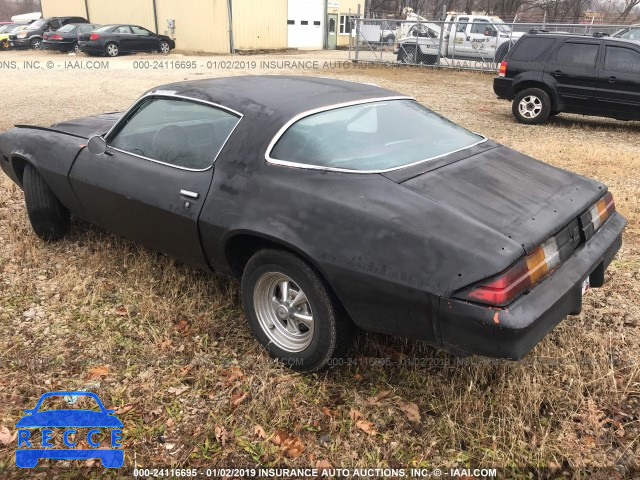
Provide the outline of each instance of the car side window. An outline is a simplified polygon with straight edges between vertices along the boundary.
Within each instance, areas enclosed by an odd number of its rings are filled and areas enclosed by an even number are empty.
[[[460,33],[464,33],[466,30],[468,24],[469,18],[470,17],[462,17],[458,19],[457,32]]]
[[[556,55],[556,64],[560,65],[582,67],[595,67],[599,49],[599,44],[595,44],[567,42],[559,48],[559,49]]]
[[[115,29],[115,33],[122,34],[130,34],[132,33],[130,27],[126,26],[120,26]]]
[[[471,28],[470,33],[475,34],[483,34],[484,36],[485,31],[490,27],[487,20],[481,19],[477,19],[473,21]]]
[[[640,73],[640,53],[633,49],[621,47],[607,46],[606,48],[605,65],[605,70],[626,73]]]
[[[131,29],[132,29],[134,34],[139,35],[143,35],[147,36],[151,35],[151,32],[148,30],[144,28],[137,26],[132,26]]]
[[[186,100],[152,97],[142,102],[112,133],[107,140],[111,147],[127,152],[178,167],[199,170],[203,170],[210,167],[240,119],[237,115],[213,106]]]

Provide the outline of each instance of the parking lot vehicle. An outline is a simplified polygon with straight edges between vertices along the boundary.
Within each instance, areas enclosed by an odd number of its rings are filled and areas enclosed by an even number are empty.
[[[27,28],[16,34],[9,35],[9,44],[11,48],[22,48],[41,49],[43,38],[44,33],[50,31],[54,31],[65,25],[72,23],[88,23],[87,20],[81,17],[51,17],[34,21]]]
[[[142,27],[134,25],[109,25],[98,29],[90,33],[84,33],[79,36],[79,47],[82,52],[95,55],[104,55],[112,57],[125,53],[152,51],[167,54],[173,49],[175,49],[175,41],[168,36],[156,34]]]
[[[40,459],[100,459],[105,467],[114,468],[121,467],[124,462],[124,450],[120,448],[101,448],[96,438],[101,429],[117,429],[119,433],[123,424],[114,414],[114,409],[106,409],[96,394],[91,392],[73,391],[57,391],[43,394],[38,401],[33,409],[24,410],[26,414],[15,425],[23,431],[30,427],[45,428],[57,428],[74,427],[64,433],[64,444],[70,448],[53,448],[43,443],[49,443],[44,434],[40,435],[42,439],[41,448],[17,448],[15,455],[16,465],[22,468],[34,468]],[[73,408],[46,410],[41,410],[45,400],[52,398],[64,398],[66,397],[84,398],[99,408],[97,410]],[[94,448],[74,448],[77,442],[71,442],[68,437],[69,433],[77,434],[76,428],[89,428],[95,428],[87,433],[87,445]],[[31,447],[37,447],[37,440],[29,438],[21,442],[24,446],[34,443]]]
[[[94,30],[101,27],[101,25],[93,24],[68,24],[53,32],[45,32],[43,38],[42,49],[54,50],[64,52],[73,51],[76,53],[80,53],[78,42],[79,36],[85,33],[89,33]]]
[[[531,33],[520,40],[501,64],[499,76],[494,79],[494,91],[498,97],[512,101],[512,113],[519,122],[529,124],[539,124],[545,122],[549,116],[563,112],[610,117],[621,120],[640,119],[640,45],[633,41],[604,36],[587,36],[563,34]]]
[[[605,270],[620,247],[625,223],[605,185],[536,160],[470,132],[427,109],[412,98],[372,85],[313,77],[239,76],[169,84],[147,91],[125,114],[107,114],[54,124],[51,128],[20,126],[0,134],[0,166],[24,190],[28,214],[35,233],[49,242],[64,237],[70,227],[70,213],[200,268],[241,279],[242,302],[252,332],[269,353],[296,370],[311,371],[327,366],[349,346],[354,324],[369,331],[420,339],[450,351],[519,360],[567,315],[579,313],[585,288],[602,286]]]
[[[403,63],[416,63],[435,64],[439,55],[445,58],[472,59],[488,62],[500,62],[512,46],[524,33],[514,31],[499,18],[481,15],[451,14],[447,16],[444,24],[428,23],[417,23],[410,27],[407,36],[400,39],[396,48],[397,60]],[[441,32],[442,25],[446,26],[445,31]],[[443,42],[440,48],[440,41],[441,35]]]
[[[640,41],[640,25],[635,25],[622,29],[614,33],[611,37],[626,39],[631,40]]]
[[[10,24],[0,28],[0,48],[5,49],[9,48],[9,38],[12,33],[16,33],[26,28],[27,25],[14,24]]]

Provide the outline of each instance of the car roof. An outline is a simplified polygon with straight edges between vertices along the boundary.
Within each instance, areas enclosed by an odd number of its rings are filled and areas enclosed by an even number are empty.
[[[625,43],[638,46],[638,42],[633,40],[614,37],[607,35],[601,35],[596,34],[592,35],[584,34],[562,33],[558,32],[529,32],[521,38],[528,37],[549,37],[568,38],[584,40],[607,40],[612,42],[616,42]]]
[[[295,116],[308,111],[344,103],[380,98],[402,96],[396,92],[373,85],[311,76],[254,75],[206,79],[173,83],[150,89],[146,94],[170,94],[215,103],[236,111],[246,116],[277,123],[285,123]]]

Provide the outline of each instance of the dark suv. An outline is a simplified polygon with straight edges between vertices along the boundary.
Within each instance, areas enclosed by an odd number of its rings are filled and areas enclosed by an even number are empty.
[[[610,117],[621,120],[640,120],[640,44],[633,41],[599,35],[587,36],[530,32],[519,40],[501,63],[499,76],[494,79],[494,91],[498,97],[512,101],[512,113],[519,122],[527,124],[541,124],[550,116],[563,112]]]
[[[13,48],[27,48],[40,49],[42,46],[43,36],[45,32],[54,31],[65,25],[73,23],[80,24],[90,23],[82,17],[51,17],[38,20],[30,24],[26,29],[14,34],[10,35],[9,40],[9,45]]]

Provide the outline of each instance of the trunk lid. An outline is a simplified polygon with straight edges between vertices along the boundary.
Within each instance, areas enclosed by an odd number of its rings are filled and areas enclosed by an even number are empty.
[[[503,146],[497,146],[421,173],[409,178],[397,176],[391,179],[405,187],[437,203],[451,212],[452,222],[458,216],[473,223],[478,222],[522,245],[527,254],[572,221],[604,195],[607,189],[603,184],[549,165]]]

